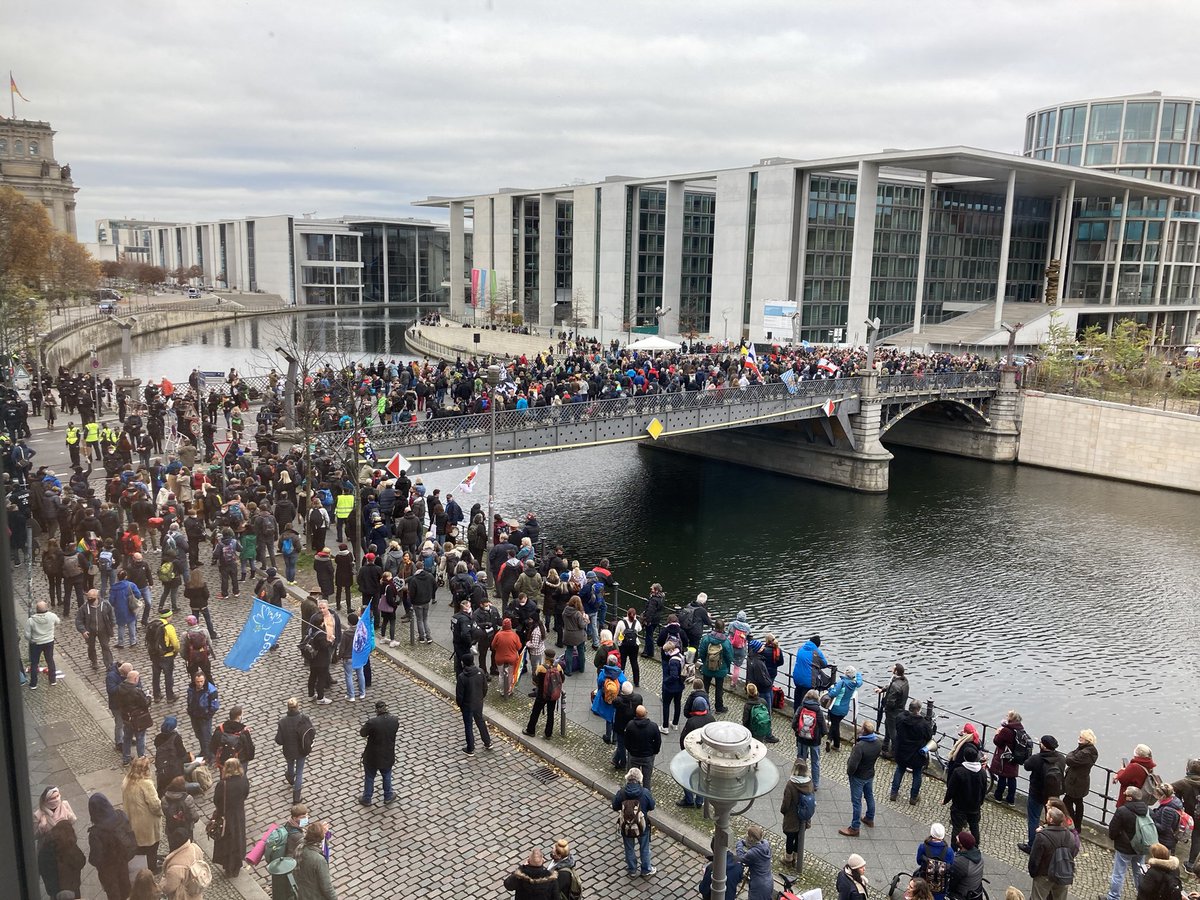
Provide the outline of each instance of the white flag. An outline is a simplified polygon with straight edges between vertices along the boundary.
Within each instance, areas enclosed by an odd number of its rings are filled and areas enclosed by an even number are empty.
[[[459,485],[456,490],[468,493],[472,493],[474,484],[478,476],[479,466],[475,465],[472,469]]]

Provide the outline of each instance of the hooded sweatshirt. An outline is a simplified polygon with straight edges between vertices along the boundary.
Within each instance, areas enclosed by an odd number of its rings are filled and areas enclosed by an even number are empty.
[[[987,791],[988,785],[988,777],[983,771],[981,762],[976,761],[966,761],[956,767],[948,780],[943,803],[949,802],[953,811],[969,814],[980,813]]]
[[[53,612],[48,611],[43,613],[33,613],[26,622],[25,637],[32,644],[44,644],[53,642],[55,638],[55,629],[60,621],[59,617]]]

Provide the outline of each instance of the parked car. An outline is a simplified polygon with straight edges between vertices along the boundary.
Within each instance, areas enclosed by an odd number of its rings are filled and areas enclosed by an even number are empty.
[[[101,300],[97,306],[97,311],[101,314],[114,314],[117,310],[117,303],[112,300]]]

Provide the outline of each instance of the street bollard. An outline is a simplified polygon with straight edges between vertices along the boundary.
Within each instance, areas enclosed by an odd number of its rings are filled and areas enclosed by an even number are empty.
[[[805,840],[807,827],[807,823],[801,823],[801,827],[797,837],[797,846],[795,867],[797,872],[802,872],[804,867]]]
[[[410,647],[415,646],[416,642],[415,610],[409,612],[408,624],[409,634],[409,641]]]

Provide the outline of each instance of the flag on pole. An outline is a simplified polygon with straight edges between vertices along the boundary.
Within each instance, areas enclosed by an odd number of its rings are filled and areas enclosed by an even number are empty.
[[[365,665],[376,644],[376,639],[370,602],[363,610],[355,629],[352,647],[352,657],[351,662],[352,668],[360,668]]]
[[[475,465],[465,478],[461,481],[456,490],[468,493],[472,493],[475,482],[478,476],[479,466]]]
[[[10,71],[10,93],[19,97],[26,102],[31,102],[22,95],[14,80],[11,70]]]
[[[264,656],[277,642],[285,627],[294,614],[290,611],[267,603],[256,597],[253,601],[252,609],[237,639],[223,660],[226,666],[248,672],[254,663]]]
[[[364,430],[360,429],[347,440],[347,446],[353,447],[357,439],[359,454],[373,463],[378,461],[378,457],[369,440]]]

